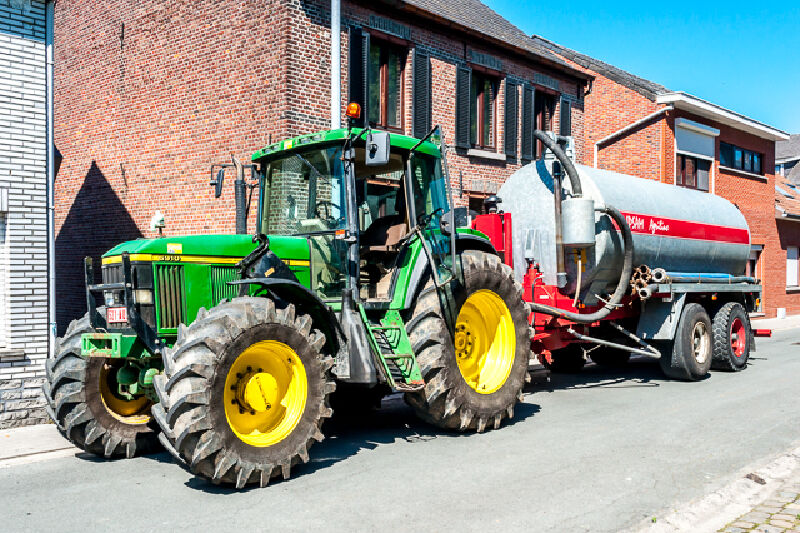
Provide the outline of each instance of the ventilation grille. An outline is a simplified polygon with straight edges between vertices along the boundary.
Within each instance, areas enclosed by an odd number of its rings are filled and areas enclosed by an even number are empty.
[[[163,329],[176,328],[185,321],[184,269],[182,265],[155,265],[155,279],[158,292],[159,328]]]
[[[123,273],[121,264],[116,265],[107,265],[101,267],[102,273],[102,283],[106,284],[115,283],[123,283]]]
[[[210,268],[212,297],[213,301],[213,305],[216,305],[224,299],[232,299],[238,295],[239,286],[235,285],[228,285],[227,283],[234,280],[239,279],[239,269],[235,267],[224,267],[212,266]]]

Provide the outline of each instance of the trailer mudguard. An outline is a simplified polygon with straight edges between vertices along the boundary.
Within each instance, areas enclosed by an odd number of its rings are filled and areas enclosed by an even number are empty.
[[[677,295],[670,301],[663,301],[659,299],[646,300],[641,302],[642,309],[636,333],[641,339],[648,340],[670,340],[674,339],[676,329],[683,309],[686,301],[686,293]]]

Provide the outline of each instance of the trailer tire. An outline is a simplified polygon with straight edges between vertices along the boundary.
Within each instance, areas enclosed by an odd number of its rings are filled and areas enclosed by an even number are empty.
[[[545,363],[543,366],[555,373],[572,374],[580,372],[586,364],[586,360],[583,349],[579,343],[573,343],[563,348],[553,351],[551,355],[552,359],[552,363]]]
[[[610,368],[621,368],[627,365],[630,361],[631,353],[625,351],[607,347],[600,347],[591,352],[590,356],[593,362],[599,366]]]
[[[112,391],[115,380],[114,366],[119,364],[120,360],[97,358],[85,358],[81,356],[81,334],[93,331],[87,314],[82,318],[71,322],[64,337],[57,341],[55,357],[45,362],[46,380],[42,387],[47,412],[61,434],[77,447],[87,452],[107,459],[132,457],[155,452],[161,449],[157,435],[157,427],[150,416],[151,402],[144,397],[128,401],[117,397]]]
[[[162,430],[162,441],[173,456],[186,465],[191,472],[216,484],[233,484],[240,489],[249,484],[267,485],[273,477],[290,478],[292,465],[309,461],[308,449],[315,443],[324,440],[320,425],[333,414],[328,400],[335,387],[331,371],[334,360],[323,352],[325,336],[313,328],[310,315],[297,313],[293,304],[280,308],[269,298],[240,297],[220,304],[208,311],[201,309],[192,325],[179,327],[177,342],[164,356],[165,372],[155,377],[154,382],[160,401],[152,411]]]
[[[720,370],[735,371],[740,371],[746,368],[751,348],[751,327],[749,317],[743,306],[736,302],[727,302],[714,315],[712,324],[713,338],[713,353],[712,368]]]
[[[663,348],[671,347],[671,349],[663,349],[660,361],[661,368],[665,375],[673,379],[696,381],[702,379],[708,374],[712,360],[712,335],[711,320],[703,307],[696,303],[690,303],[685,306],[677,327],[674,341],[670,344],[665,343]]]
[[[499,428],[504,418],[512,418],[515,404],[522,399],[531,354],[530,347],[531,331],[527,320],[528,310],[522,298],[522,287],[515,281],[512,269],[501,262],[497,256],[470,249],[459,254],[465,285],[455,290],[454,296],[457,312],[455,338],[448,330],[437,289],[430,277],[414,301],[405,325],[425,383],[424,389],[404,394],[406,401],[424,421],[443,428],[462,431],[475,430],[482,432],[488,427]]]

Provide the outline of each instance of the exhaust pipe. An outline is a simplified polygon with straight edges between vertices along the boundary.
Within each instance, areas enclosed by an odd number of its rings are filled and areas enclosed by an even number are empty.
[[[246,189],[244,178],[244,168],[242,164],[234,154],[230,154],[236,171],[236,178],[234,183],[235,197],[235,214],[236,234],[247,234]]]
[[[665,270],[661,268],[657,268],[652,271],[652,281],[655,283],[661,283],[665,281],[667,277]]]

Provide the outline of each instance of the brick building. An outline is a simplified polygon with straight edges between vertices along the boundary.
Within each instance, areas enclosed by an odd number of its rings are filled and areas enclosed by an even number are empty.
[[[776,177],[775,200],[776,206],[775,217],[782,248],[786,254],[786,293],[800,295],[800,163],[800,135],[792,135],[790,139],[776,143]],[[790,308],[786,312],[791,313],[795,311]]]
[[[48,296],[46,186],[47,182],[46,46],[47,34],[47,6],[44,1],[28,0],[0,0],[0,428],[44,422],[45,418],[40,390],[44,375],[43,363],[48,353]]]
[[[790,138],[785,132],[689,94],[673,91],[608,64],[534,35],[533,41],[557,54],[570,64],[594,76],[584,100],[584,134],[580,140],[583,149],[577,150],[579,161],[584,164],[717,194],[736,204],[745,216],[751,231],[751,258],[747,268],[749,274],[763,280],[762,312],[773,318],[777,313],[800,314],[800,292],[786,286],[787,249],[780,222],[775,221],[775,142]]]
[[[146,0],[141,2],[76,0],[56,3],[56,141],[64,158],[57,182],[57,295],[59,330],[85,312],[82,260],[85,255],[97,256],[121,240],[154,236],[147,224],[156,209],[165,214],[168,234],[234,232],[232,190],[216,201],[207,183],[211,164],[229,160],[231,151],[243,158],[274,140],[330,127],[330,3],[326,0],[267,0],[177,3]],[[432,0],[342,2],[342,110],[349,99],[360,102],[368,119],[383,129],[421,136],[438,123],[452,146],[449,163],[457,204],[477,207],[505,178],[534,157],[533,126],[577,136],[583,147],[583,94],[592,76],[564,61],[477,0],[446,4]]]

